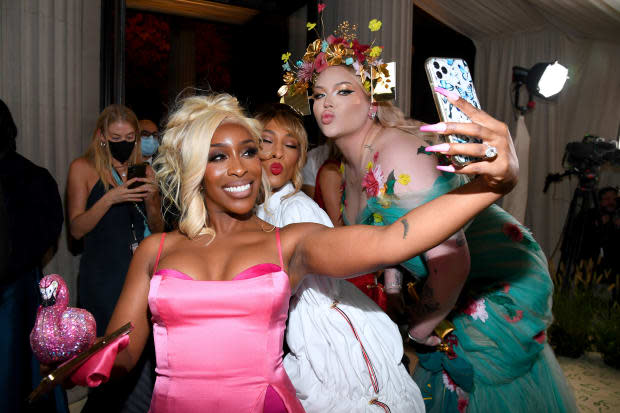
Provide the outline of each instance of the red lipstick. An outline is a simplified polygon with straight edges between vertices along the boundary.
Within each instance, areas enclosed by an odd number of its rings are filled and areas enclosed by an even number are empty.
[[[282,171],[283,170],[283,166],[278,162],[275,162],[270,165],[270,170],[273,175],[279,175]]]

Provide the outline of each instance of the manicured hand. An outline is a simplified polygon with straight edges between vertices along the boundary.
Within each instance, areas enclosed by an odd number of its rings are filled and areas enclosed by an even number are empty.
[[[518,161],[508,126],[504,123],[492,117],[485,112],[476,108],[464,99],[461,98],[457,92],[450,92],[440,88],[434,89],[447,97],[450,102],[470,118],[471,123],[460,123],[448,122],[421,126],[420,131],[435,132],[443,135],[456,134],[479,138],[484,142],[482,144],[470,143],[465,144],[453,143],[445,143],[425,148],[427,152],[439,152],[446,155],[463,155],[482,158],[482,160],[462,167],[448,166],[438,166],[437,168],[443,171],[472,175],[479,175],[487,184],[492,191],[499,193],[507,193],[516,185],[518,178]],[[489,147],[496,148],[496,155],[492,156],[494,151]]]

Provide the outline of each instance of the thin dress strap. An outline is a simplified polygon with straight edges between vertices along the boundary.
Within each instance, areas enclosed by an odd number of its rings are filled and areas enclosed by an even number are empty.
[[[165,231],[162,235],[156,259],[153,271],[153,273],[154,275],[157,270],[159,261],[162,250],[163,249],[164,241],[166,235]]]
[[[276,235],[277,245],[279,258],[280,264],[281,269],[284,271],[284,267],[283,262],[281,245],[279,229],[277,226],[275,230]]]

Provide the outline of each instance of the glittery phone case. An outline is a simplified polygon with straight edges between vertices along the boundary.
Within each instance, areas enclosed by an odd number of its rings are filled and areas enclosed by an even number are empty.
[[[467,64],[464,60],[455,58],[448,58],[430,57],[425,62],[425,68],[434,99],[440,118],[442,122],[472,122],[469,118],[455,106],[450,103],[446,97],[434,91],[434,87],[438,86],[449,91],[457,91],[461,97],[469,102],[476,108],[480,109],[480,105],[475,91],[472,78]],[[452,143],[482,143],[482,140],[462,135],[450,134],[445,138]],[[459,166],[461,166],[480,160],[477,158],[459,155],[454,155],[452,158],[453,163]]]

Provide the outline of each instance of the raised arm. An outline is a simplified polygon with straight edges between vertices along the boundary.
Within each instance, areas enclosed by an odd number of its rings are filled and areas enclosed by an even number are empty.
[[[489,191],[488,185],[480,178],[411,211],[391,225],[383,227],[360,225],[330,229],[314,225],[304,225],[303,236],[297,236],[296,246],[290,258],[289,270],[292,276],[297,278],[309,273],[323,274],[336,277],[371,272],[381,268],[399,264],[439,244],[461,228],[478,213],[500,198],[501,194]]]

